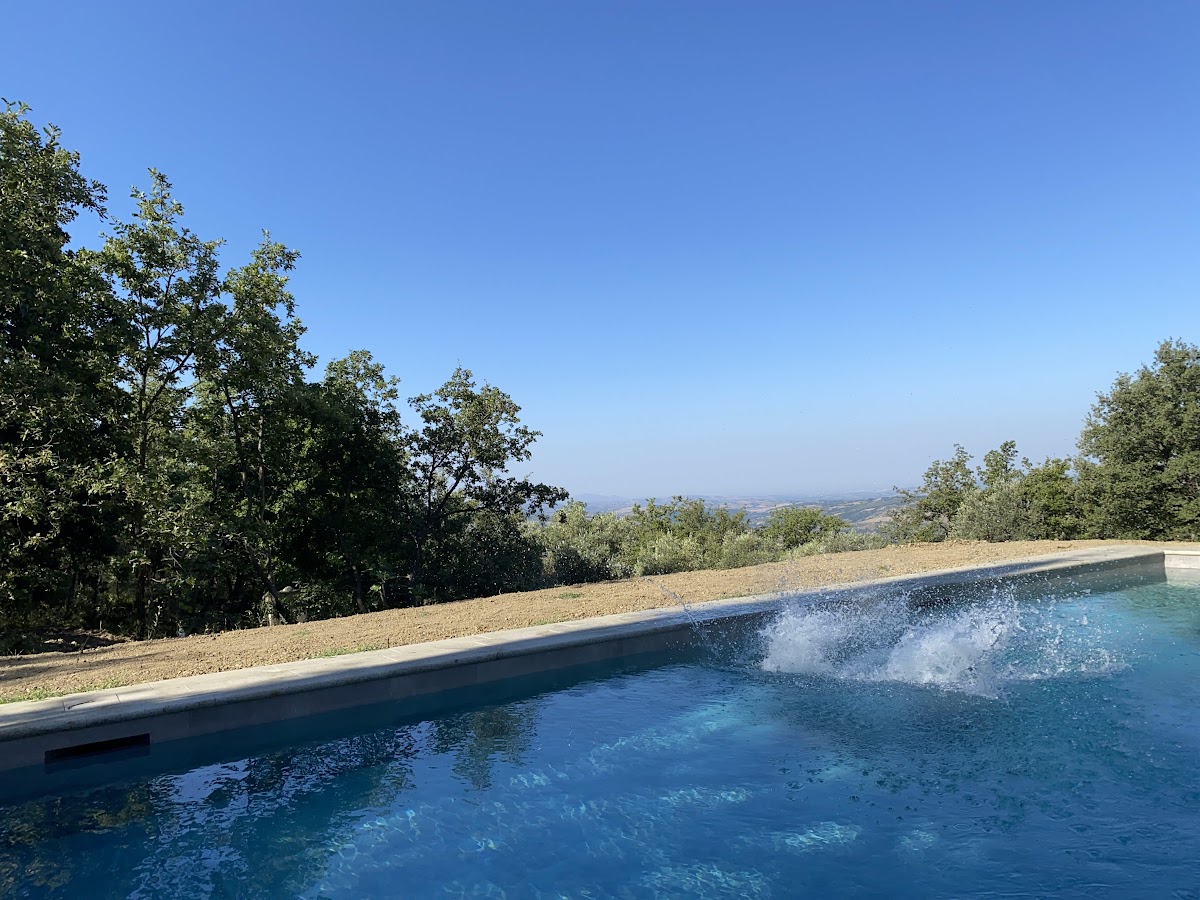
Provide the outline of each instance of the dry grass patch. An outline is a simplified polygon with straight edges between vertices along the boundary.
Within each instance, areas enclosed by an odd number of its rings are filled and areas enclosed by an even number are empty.
[[[1039,555],[1117,543],[1112,541],[990,543],[966,542],[905,546],[811,557],[732,570],[702,571],[508,594],[419,608],[392,610],[318,622],[114,645],[75,653],[56,653],[0,658],[0,698],[8,700],[41,698],[93,689],[322,657],[527,626],[785,590],[802,590],[882,577],[1017,560]]]

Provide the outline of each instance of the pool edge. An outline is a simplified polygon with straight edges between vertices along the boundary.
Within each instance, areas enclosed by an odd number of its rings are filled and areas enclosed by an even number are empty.
[[[406,699],[662,649],[684,642],[696,622],[708,623],[768,613],[784,602],[815,602],[862,589],[923,590],[1012,579],[1032,580],[1126,573],[1139,580],[1164,580],[1167,568],[1200,568],[1200,550],[1162,549],[1120,545],[1056,553],[1011,562],[876,579],[801,591],[786,591],[706,602],[690,608],[675,607],[536,626],[373,651],[159,681],[38,701],[23,701],[0,708],[0,772],[42,766],[66,754],[142,740],[157,744],[360,706]]]

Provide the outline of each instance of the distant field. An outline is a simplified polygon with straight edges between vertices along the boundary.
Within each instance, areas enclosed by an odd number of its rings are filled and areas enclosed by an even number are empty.
[[[760,524],[773,509],[789,506],[818,506],[828,513],[839,516],[849,522],[855,531],[866,533],[876,532],[887,521],[890,511],[902,505],[902,499],[893,493],[865,497],[860,494],[811,496],[773,495],[757,497],[745,496],[701,495],[710,506],[725,506],[733,510],[745,509],[752,524]],[[629,515],[635,503],[644,504],[646,500],[596,495],[581,495],[579,499],[587,504],[588,512],[592,514],[612,512],[619,516]],[[655,498],[656,502],[668,502],[671,498]]]
[[[842,502],[822,506],[827,513],[838,516],[850,522],[856,531],[867,533],[876,532],[889,520],[891,511],[903,505],[903,499],[895,494],[869,499]]]

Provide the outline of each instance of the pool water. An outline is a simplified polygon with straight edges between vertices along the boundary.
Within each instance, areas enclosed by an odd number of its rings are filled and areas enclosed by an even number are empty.
[[[242,759],[232,748],[225,762],[0,810],[0,895],[19,897],[922,897],[1200,897],[1200,586],[1159,583],[1108,593],[1024,599],[1002,592],[958,606],[914,610],[904,596],[867,596],[840,604],[791,608],[752,635],[688,657],[425,721],[387,726]]]

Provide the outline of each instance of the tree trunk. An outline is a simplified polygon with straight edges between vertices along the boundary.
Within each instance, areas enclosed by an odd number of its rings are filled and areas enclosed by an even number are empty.
[[[363,595],[362,574],[361,570],[356,564],[352,566],[352,570],[354,581],[354,596],[357,612],[361,614],[366,612]]]
[[[135,591],[134,614],[137,629],[139,634],[144,638],[153,637],[149,633],[149,611],[147,567],[143,564],[139,564]]]
[[[274,588],[273,580],[268,583],[268,587],[262,598],[261,614],[269,626],[274,626],[278,624],[289,624],[279,601],[278,591]]]

